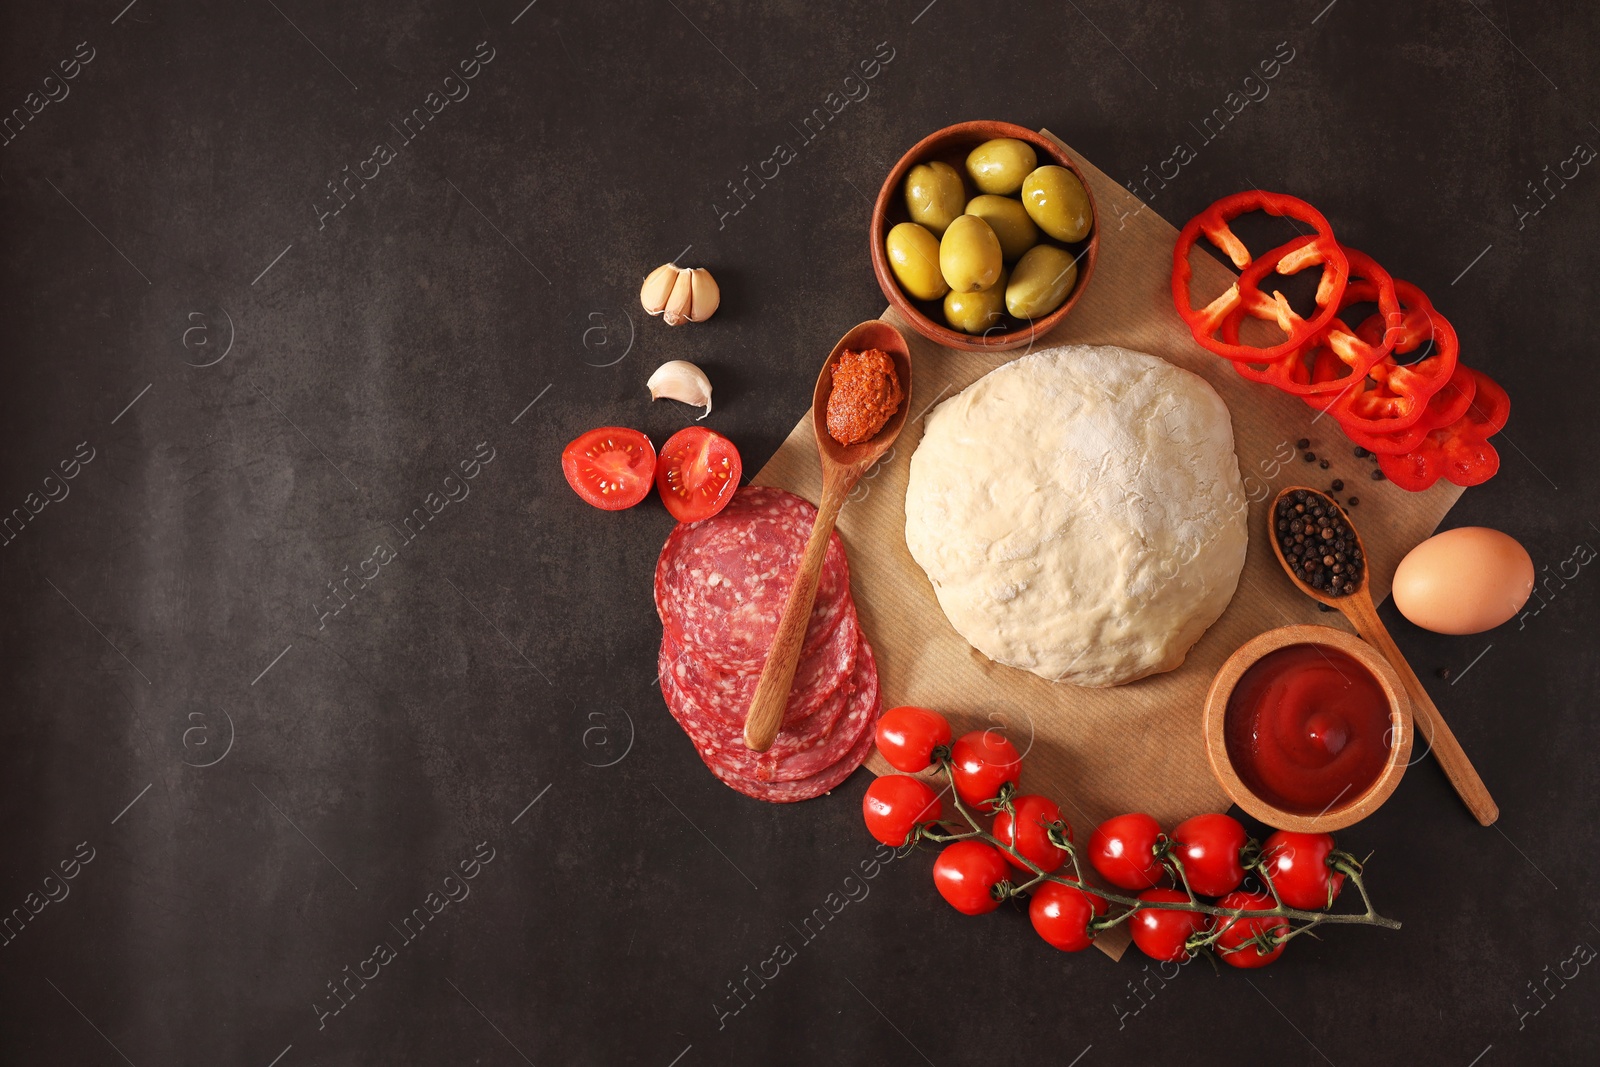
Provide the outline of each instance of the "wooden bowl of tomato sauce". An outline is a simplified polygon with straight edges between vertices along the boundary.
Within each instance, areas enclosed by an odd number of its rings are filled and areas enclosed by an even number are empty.
[[[1231,799],[1254,818],[1279,829],[1311,833],[1328,832],[1352,825],[1374,812],[1395,790],[1408,764],[1414,738],[1411,705],[1400,678],[1380,653],[1352,634],[1322,626],[1292,625],[1265,632],[1238,648],[1217,673],[1206,698],[1204,720],[1206,748],[1213,773]]]

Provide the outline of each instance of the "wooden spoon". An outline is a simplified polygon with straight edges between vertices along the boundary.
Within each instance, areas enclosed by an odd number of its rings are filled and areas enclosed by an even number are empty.
[[[818,512],[782,613],[773,646],[765,662],[745,724],[744,737],[748,748],[760,752],[770,748],[778,734],[812,611],[825,552],[841,508],[858,480],[894,443],[904,424],[912,390],[912,370],[908,345],[898,330],[879,319],[854,326],[835,346],[816,380],[812,409],[812,420],[822,468],[822,492]],[[842,445],[828,433],[825,414],[832,387],[832,369],[845,350],[862,350],[877,348],[892,358],[903,395],[900,406],[873,438],[855,445]]]
[[[1330,595],[1300,580],[1289,565],[1277,536],[1276,519],[1279,503],[1291,492],[1302,491],[1331,507],[1339,507],[1325,493],[1303,486],[1292,486],[1281,491],[1274,500],[1268,514],[1268,536],[1278,560],[1298,588],[1308,596],[1343,613],[1361,637],[1380,651],[1399,674],[1413,703],[1417,720],[1426,727],[1424,732],[1430,747],[1456,791],[1479,822],[1486,827],[1498,819],[1499,809],[1445,720],[1380,619],[1368,588],[1369,561],[1360,537],[1348,515],[1344,516],[1362,556],[1361,579],[1354,592],[1343,596]]]

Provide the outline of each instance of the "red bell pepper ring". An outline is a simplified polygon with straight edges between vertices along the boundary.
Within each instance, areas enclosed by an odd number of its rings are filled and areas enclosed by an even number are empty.
[[[1424,416],[1410,428],[1390,434],[1374,435],[1349,427],[1342,428],[1352,444],[1360,445],[1376,455],[1400,455],[1411,451],[1419,446],[1430,431],[1449,425],[1463,416],[1474,398],[1476,390],[1476,379],[1466,365],[1458,362],[1450,382],[1430,398]]]
[[[1171,286],[1175,307],[1198,344],[1217,355],[1243,363],[1273,363],[1290,355],[1319,333],[1332,321],[1348,281],[1349,264],[1344,250],[1338,244],[1325,217],[1312,206],[1292,196],[1251,189],[1222,198],[1191,219],[1181,231],[1175,245]],[[1231,221],[1254,210],[1303,222],[1315,229],[1315,237],[1289,242],[1262,258],[1269,263],[1261,277],[1273,271],[1287,275],[1321,263],[1323,270],[1316,296],[1317,312],[1309,319],[1301,318],[1280,295],[1272,303],[1273,317],[1288,336],[1282,342],[1263,348],[1220,341],[1213,336],[1232,312],[1245,300],[1239,281],[1201,310],[1192,307],[1188,290],[1193,271],[1188,256],[1199,238],[1203,235],[1242,271],[1252,265],[1252,255],[1228,225]],[[1269,299],[1252,287],[1262,300]]]
[[[1509,397],[1503,389],[1484,373],[1468,369],[1476,384],[1474,397],[1462,417],[1449,425],[1430,431],[1416,448],[1404,455],[1379,455],[1379,465],[1389,480],[1409,491],[1422,491],[1432,486],[1442,477],[1461,487],[1482,484],[1497,473],[1500,463],[1498,452],[1488,439],[1503,428],[1509,416]]]
[[[1401,336],[1404,316],[1392,276],[1365,253],[1342,246],[1349,263],[1349,280],[1329,324],[1288,357],[1257,368],[1243,362],[1234,362],[1235,369],[1245,378],[1274,386],[1284,392],[1303,397],[1340,393],[1362,381],[1370,369],[1390,355]],[[1280,321],[1283,296],[1275,291],[1270,301],[1259,288],[1260,282],[1274,271],[1270,256],[1254,261],[1240,276],[1241,301],[1219,326],[1222,341],[1237,345],[1240,326],[1246,314],[1264,321]],[[1378,303],[1378,317],[1390,326],[1372,341],[1351,328],[1337,315],[1355,304]],[[1314,374],[1317,359],[1324,351],[1333,354],[1338,366],[1325,362],[1322,374]],[[1287,247],[1314,242],[1315,237],[1301,237]]]
[[[1416,286],[1398,279],[1395,284],[1405,315],[1401,328],[1384,332],[1399,334],[1392,354],[1369,369],[1365,382],[1325,402],[1315,397],[1307,397],[1307,402],[1335,416],[1342,428],[1375,435],[1392,434],[1412,427],[1424,416],[1430,398],[1450,381],[1459,360],[1459,342],[1453,327]],[[1432,340],[1434,349],[1428,356],[1409,365],[1400,365],[1394,357],[1415,351]],[[1370,343],[1376,343],[1378,324],[1371,318],[1356,330]]]

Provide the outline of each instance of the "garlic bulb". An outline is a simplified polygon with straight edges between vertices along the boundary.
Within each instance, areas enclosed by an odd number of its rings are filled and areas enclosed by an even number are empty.
[[[662,316],[669,325],[678,325],[688,321],[703,322],[715,312],[720,304],[720,290],[709,271],[702,268],[680,268],[676,263],[667,263],[653,270],[642,283],[640,294],[641,303],[649,314]]]
[[[705,373],[694,364],[686,361],[674,360],[661,365],[648,379],[647,386],[654,400],[664,397],[695,406],[703,406],[704,410],[697,420],[705,418],[711,411],[711,385]]]

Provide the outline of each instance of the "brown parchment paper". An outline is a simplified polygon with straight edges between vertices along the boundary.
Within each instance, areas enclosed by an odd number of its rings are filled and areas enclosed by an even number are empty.
[[[1394,571],[1406,551],[1431,534],[1463,490],[1444,482],[1421,494],[1370,480],[1371,460],[1357,458],[1337,427],[1297,399],[1237,376],[1228,363],[1197,346],[1172,306],[1169,283],[1176,228],[1063,143],[1062,147],[1079,162],[1095,198],[1101,235],[1099,258],[1089,288],[1061,326],[1035,344],[1113,344],[1157,355],[1208,380],[1230,408],[1239,463],[1250,505],[1248,555],[1237,591],[1229,607],[1176,670],[1117,688],[1084,690],[989,661],[950,627],[923,572],[906,548],[904,503],[910,457],[922,436],[925,411],[1026,350],[988,354],[950,350],[920,337],[891,307],[882,317],[900,328],[911,346],[915,374],[910,416],[895,447],[859,484],[839,519],[863,627],[877,654],[885,707],[915,703],[948,715],[957,733],[1001,722],[1026,755],[1022,789],[1055,798],[1083,841],[1096,822],[1123,811],[1147,811],[1167,828],[1195,813],[1226,810],[1230,804],[1209,769],[1201,729],[1203,700],[1215,671],[1238,646],[1263,631],[1296,622],[1350,628],[1339,613],[1324,613],[1294,589],[1274,558],[1264,525],[1271,499],[1284,485],[1303,484],[1325,489],[1337,476],[1360,502],[1350,513],[1366,544],[1373,600],[1387,598]],[[809,411],[753,482],[782,487],[814,501],[820,497],[820,470]],[[1195,255],[1196,293],[1218,294],[1234,279],[1228,268],[1207,256]],[[1303,460],[1295,442],[1310,437],[1312,451],[1333,461],[1329,471]],[[1119,958],[1127,939],[1102,937],[1102,948]],[[878,775],[892,770],[876,753],[867,765]]]

